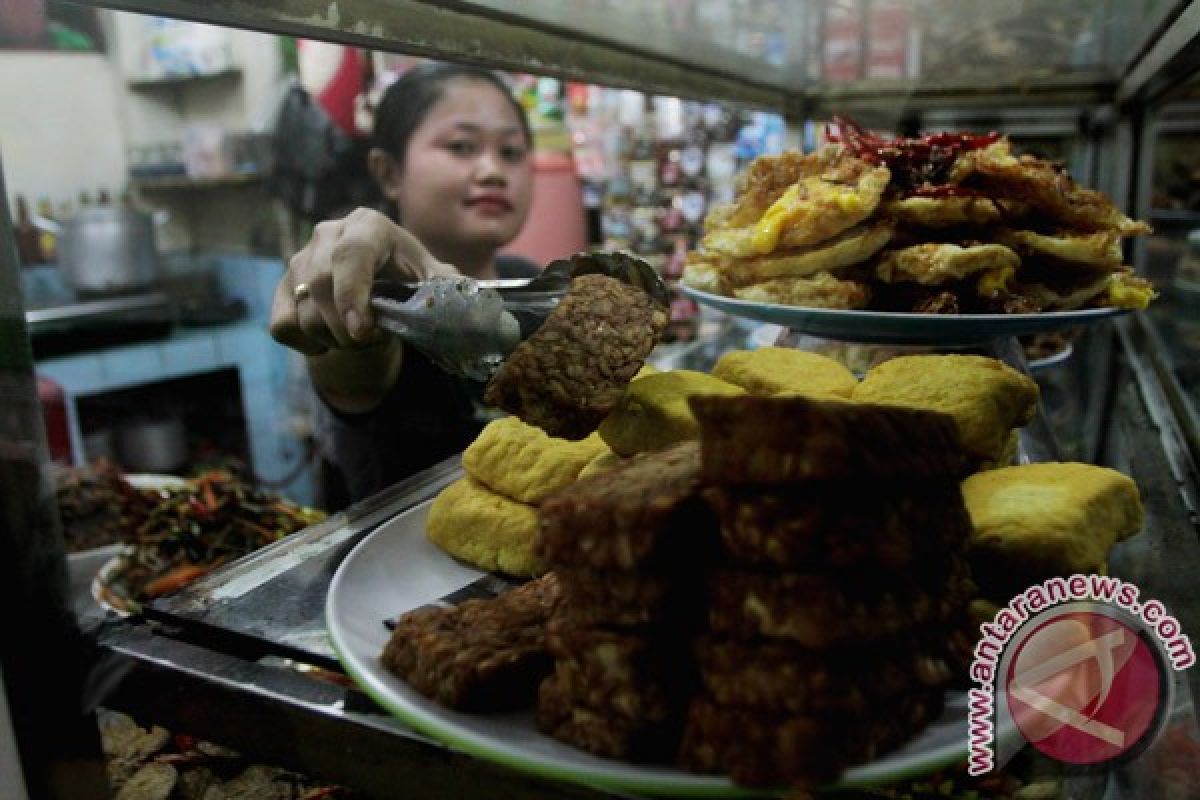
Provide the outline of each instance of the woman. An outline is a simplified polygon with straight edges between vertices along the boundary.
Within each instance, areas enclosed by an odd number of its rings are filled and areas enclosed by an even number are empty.
[[[270,328],[275,339],[305,354],[312,382],[330,413],[323,449],[345,483],[347,498],[327,490],[326,506],[365,497],[464,448],[481,427],[473,408],[482,387],[444,374],[423,356],[374,326],[368,300],[376,275],[409,281],[464,274],[478,279],[526,277],[537,272],[529,262],[497,256],[497,250],[518,235],[528,213],[532,195],[531,132],[523,110],[495,74],[473,67],[432,63],[409,71],[388,89],[377,110],[368,168],[394,216],[360,207],[342,219],[317,224],[310,242],[292,258],[275,294]]]

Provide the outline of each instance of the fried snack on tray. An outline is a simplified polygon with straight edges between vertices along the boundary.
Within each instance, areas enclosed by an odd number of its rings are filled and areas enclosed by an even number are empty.
[[[833,359],[794,348],[763,347],[753,350],[736,350],[727,352],[720,357],[712,368],[712,375],[745,389],[753,394],[764,395],[791,393],[817,397],[831,395],[848,398],[858,381],[848,369]]]
[[[810,716],[767,713],[753,709],[723,706],[703,696],[693,700],[689,707],[680,754],[682,763],[692,771],[728,774],[735,783],[751,786],[781,786],[797,781],[803,785],[835,779],[846,766],[870,760],[903,743],[940,714],[942,707],[942,691],[913,691],[888,704],[874,707],[862,715]]]
[[[701,680],[706,693],[719,704],[782,714],[863,713],[886,704],[907,693],[943,683],[949,668],[939,650],[915,639],[895,638],[872,646],[850,647],[833,652],[808,648],[783,640],[738,640],[704,636],[697,640],[695,650]]]
[[[625,456],[662,449],[671,445],[698,437],[699,427],[687,403],[687,397],[698,394],[742,395],[746,391],[711,374],[687,370],[672,370],[635,378],[613,411],[600,423],[598,434],[614,453]]]
[[[411,685],[415,690],[447,707],[467,711],[495,711],[527,707],[533,703],[539,682],[551,672],[552,660],[546,645],[545,627],[559,595],[556,577],[551,573],[489,600],[471,599],[451,608],[423,607],[400,616],[381,657],[384,666]]]
[[[465,471],[477,481],[501,495],[523,503],[537,504],[545,497],[575,482],[583,468],[598,456],[608,452],[607,446],[596,434],[577,441],[567,440],[549,436],[542,430],[515,417],[506,417],[489,423],[463,453],[462,460]]]
[[[700,474],[700,450],[698,442],[688,441],[654,453],[639,454],[607,472],[579,482],[545,500],[540,508],[540,530],[536,547],[538,556],[553,566],[577,566],[598,569],[628,570],[649,565],[663,558],[676,558],[680,550],[699,560],[709,548],[710,520],[697,494]]]
[[[715,571],[709,583],[710,594],[709,622],[712,632],[734,638],[766,637],[789,640],[810,648],[826,648],[867,643],[899,635],[927,623],[948,619],[959,606],[964,569],[961,558],[956,559],[949,592],[941,584],[940,576],[919,580],[871,571],[847,571],[843,573],[764,573],[724,568]]]
[[[773,490],[757,486],[714,486],[703,489],[703,497],[718,516],[724,549],[741,564],[789,569],[840,568],[863,564],[903,570],[919,558],[954,548],[962,549],[972,526],[963,508],[957,480],[950,479],[940,482],[902,483],[866,495],[860,480],[820,481]]]
[[[670,623],[679,624],[697,616],[701,594],[698,583],[680,580],[677,574],[636,571],[598,570],[560,566],[555,569],[562,588],[562,597],[557,614],[565,622],[578,627],[601,626],[612,628],[634,628]]]
[[[977,460],[993,462],[1001,457],[1013,429],[1027,424],[1035,415],[1039,394],[1037,382],[995,359],[971,355],[912,355],[893,358],[871,369],[855,388],[852,396],[855,401],[945,413],[954,418],[963,447]]]
[[[538,529],[537,507],[509,499],[491,491],[467,475],[444,489],[431,504],[426,523],[426,533],[429,540],[447,553],[481,570],[499,572],[515,576],[528,577],[542,572],[542,565],[534,552]]]
[[[576,701],[560,677],[556,673],[543,680],[538,690],[536,722],[539,729],[559,740],[596,755],[634,762],[657,762],[668,761],[674,756],[674,743],[678,742],[680,722],[672,717],[665,719],[638,719],[607,711],[590,708]]]
[[[668,322],[667,312],[647,292],[605,275],[587,274],[572,279],[570,290],[537,331],[519,344],[487,385],[483,401],[510,412],[556,437],[579,440],[588,435],[619,402],[627,386],[659,340]]]
[[[699,250],[688,254],[682,281],[696,289],[757,302],[813,307],[928,313],[1030,313],[1094,307],[1144,308],[1156,295],[1152,286],[1122,265],[1121,239],[1150,232],[1149,225],[1126,217],[1101,193],[1079,187],[1059,165],[1033,157],[1013,155],[1009,140],[997,134],[941,133],[914,139],[878,137],[837,116],[826,131],[830,143],[811,155],[792,152],[755,159],[738,179],[734,202],[716,207],[708,214]]]
[[[900,479],[917,479],[963,475],[965,465],[954,420],[946,414],[891,407],[788,396],[694,397],[689,400],[702,428],[702,476],[705,483],[752,484],[786,484],[810,480],[864,477]]]
[[[1143,508],[1136,483],[1116,470],[1087,464],[1046,462],[1007,467],[971,475],[963,484],[963,496],[974,526],[970,542],[971,562],[981,585],[989,590],[988,596],[1008,596],[1011,592],[1054,576],[1102,571],[1112,545],[1138,532],[1143,522]]]

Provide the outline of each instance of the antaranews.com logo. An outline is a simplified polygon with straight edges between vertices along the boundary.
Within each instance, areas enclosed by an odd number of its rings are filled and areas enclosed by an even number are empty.
[[[968,773],[979,776],[1003,765],[1027,742],[1051,758],[1071,765],[1101,765],[1138,755],[1160,734],[1170,708],[1173,685],[1169,669],[1184,670],[1196,662],[1194,651],[1179,623],[1158,600],[1139,601],[1140,589],[1115,577],[1077,574],[1066,578],[1053,578],[1020,593],[981,628],[982,637],[975,647],[970,679],[978,685],[968,692],[969,746]]]

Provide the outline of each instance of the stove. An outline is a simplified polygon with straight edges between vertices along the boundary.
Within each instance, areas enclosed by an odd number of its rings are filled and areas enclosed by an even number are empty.
[[[59,294],[27,309],[25,315],[34,357],[38,359],[162,338],[168,335],[175,322],[176,315],[169,295],[160,289],[101,297],[88,297],[71,294]]]

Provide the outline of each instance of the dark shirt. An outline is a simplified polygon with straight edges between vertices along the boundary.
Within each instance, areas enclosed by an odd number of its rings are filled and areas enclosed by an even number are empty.
[[[406,346],[398,380],[374,410],[360,414],[348,414],[325,407],[329,414],[326,473],[325,504],[330,510],[371,495],[462,450],[472,442],[487,421],[478,413],[484,384],[446,374],[416,349]],[[496,262],[497,276],[503,280],[537,275],[539,268],[521,257],[498,256]]]

